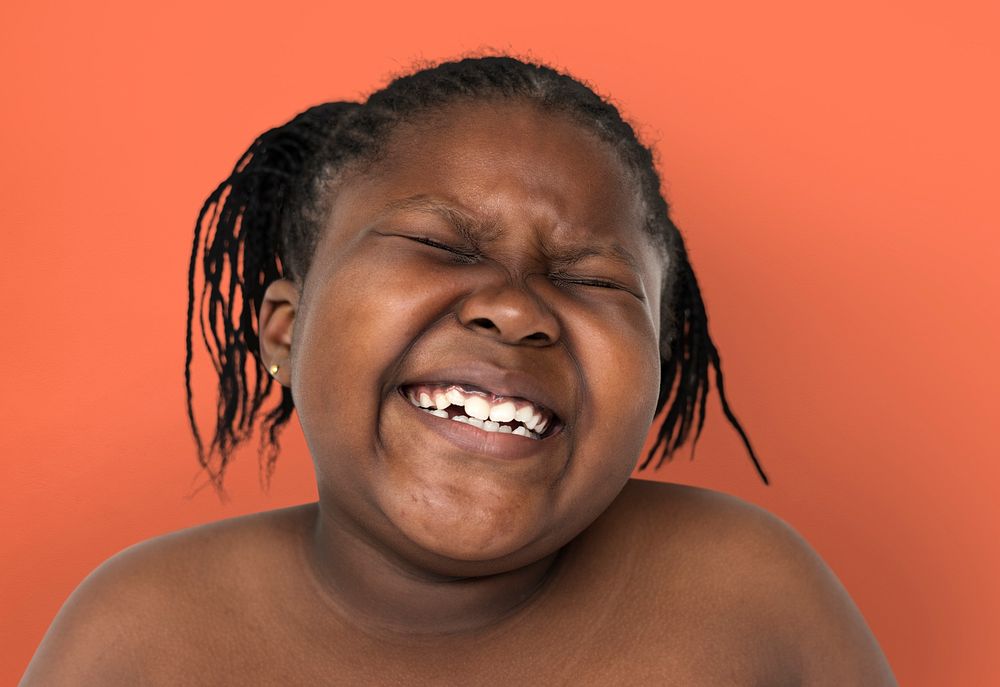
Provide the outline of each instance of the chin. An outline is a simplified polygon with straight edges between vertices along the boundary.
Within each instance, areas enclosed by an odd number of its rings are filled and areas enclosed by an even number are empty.
[[[493,499],[492,506],[483,505],[491,500],[481,497],[471,504],[469,494],[439,494],[435,498],[426,493],[421,494],[396,492],[399,496],[384,506],[384,511],[396,528],[411,542],[422,551],[431,554],[447,567],[447,562],[485,563],[492,562],[506,566],[487,572],[501,572],[517,564],[522,565],[532,561],[524,560],[525,549],[537,542],[546,528],[548,513],[523,501],[514,503]],[[438,570],[443,574],[467,574],[456,570]],[[544,557],[544,552],[534,558]]]

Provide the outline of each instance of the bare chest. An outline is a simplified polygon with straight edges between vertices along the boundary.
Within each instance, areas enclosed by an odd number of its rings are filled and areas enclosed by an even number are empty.
[[[600,594],[553,599],[545,608],[498,634],[475,639],[440,638],[417,643],[388,641],[327,624],[306,609],[286,607],[247,614],[213,612],[212,617],[228,619],[195,627],[187,623],[187,639],[174,643],[172,651],[153,650],[143,672],[146,684],[265,685],[512,685],[604,685],[615,684],[656,685],[794,685],[786,669],[788,662],[776,646],[769,646],[739,612],[728,617],[695,601],[664,608],[661,601],[648,594],[604,588]]]
[[[722,647],[706,638],[703,642],[668,646],[651,640],[643,645],[604,644],[587,646],[567,638],[558,642],[538,642],[530,652],[516,652],[499,645],[488,651],[468,652],[463,648],[442,646],[420,658],[384,647],[350,651],[350,642],[323,655],[299,651],[277,652],[262,646],[247,645],[240,650],[201,652],[169,664],[163,663],[144,675],[147,684],[262,685],[503,685],[519,684],[542,685],[682,685],[688,687],[731,685],[791,685],[796,683],[775,664],[742,648]]]

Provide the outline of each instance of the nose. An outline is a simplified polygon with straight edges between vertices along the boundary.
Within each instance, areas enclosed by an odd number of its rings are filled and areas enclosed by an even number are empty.
[[[524,289],[509,284],[485,286],[477,290],[462,302],[457,313],[461,323],[468,328],[508,344],[543,346],[550,345],[559,339],[560,329],[556,317],[534,295]]]

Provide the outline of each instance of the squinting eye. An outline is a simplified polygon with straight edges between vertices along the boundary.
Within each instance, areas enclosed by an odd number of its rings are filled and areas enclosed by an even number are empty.
[[[412,240],[439,249],[449,252],[470,262],[475,261],[475,256],[466,251],[454,248],[425,237],[419,237],[407,236]]]
[[[624,288],[615,283],[602,280],[592,279],[570,279],[562,277],[555,277],[560,282],[607,288],[621,289]]]
[[[599,279],[575,278],[569,278],[559,275],[551,275],[551,279],[557,284],[567,284],[596,287],[600,289],[615,291],[621,294],[627,294],[632,296],[641,302],[645,303],[647,298],[634,288],[615,282]]]

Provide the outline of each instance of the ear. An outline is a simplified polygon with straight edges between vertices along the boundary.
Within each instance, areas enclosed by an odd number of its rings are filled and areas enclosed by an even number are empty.
[[[266,290],[258,316],[259,338],[261,359],[270,374],[274,364],[278,366],[277,372],[272,375],[274,379],[284,386],[290,386],[291,382],[290,360],[294,322],[299,302],[299,289],[291,280],[280,279],[271,283]]]

